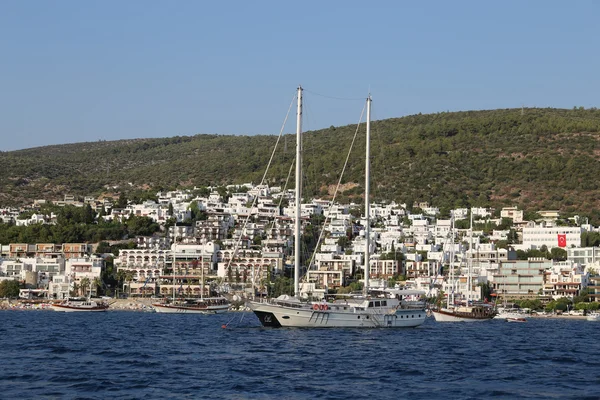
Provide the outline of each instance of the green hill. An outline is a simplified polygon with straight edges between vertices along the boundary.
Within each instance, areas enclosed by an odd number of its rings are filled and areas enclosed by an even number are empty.
[[[415,115],[372,122],[372,191],[374,198],[406,202],[427,201],[443,208],[453,206],[490,206],[517,205],[527,210],[554,209],[585,215],[597,214],[600,207],[598,178],[600,174],[600,110],[530,108]],[[61,200],[64,194],[99,195],[109,187],[118,186],[118,190],[165,189],[250,182],[259,183],[276,140],[275,136],[196,135],[188,137],[93,142],[43,147],[0,153],[0,206],[24,204],[39,198]],[[326,196],[328,186],[336,183],[357,126],[343,126],[305,133],[305,194]],[[363,126],[343,182],[355,187],[345,192],[342,200],[360,196],[364,179],[364,128]],[[287,134],[268,176],[270,185],[283,185],[294,157],[295,137]]]

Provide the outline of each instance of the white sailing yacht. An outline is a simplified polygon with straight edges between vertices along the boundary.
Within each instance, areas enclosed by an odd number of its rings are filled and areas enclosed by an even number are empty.
[[[349,297],[339,300],[316,302],[304,301],[300,299],[299,282],[300,272],[301,202],[302,139],[302,87],[298,87],[297,100],[297,109],[295,199],[295,240],[294,297],[284,295],[276,299],[261,301],[249,301],[247,305],[255,314],[263,326],[272,327],[303,327],[336,328],[342,327],[357,328],[402,327],[415,327],[423,324],[426,318],[426,310],[422,307],[413,308],[401,301],[402,291],[380,291],[376,293],[368,290],[369,286],[369,206],[370,166],[369,155],[371,104],[371,97],[367,97],[367,117],[366,128],[367,134],[365,184],[366,243],[365,262],[365,289],[363,294]]]

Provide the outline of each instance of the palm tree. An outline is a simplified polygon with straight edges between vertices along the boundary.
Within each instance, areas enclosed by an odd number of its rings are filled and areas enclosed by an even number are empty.
[[[104,283],[101,277],[95,277],[92,282],[93,286],[96,290],[96,294],[98,294],[99,290],[97,289],[101,289],[103,287]]]
[[[73,287],[70,294],[72,296],[77,296],[80,288],[80,286],[76,283],[74,281],[73,286]]]
[[[129,284],[128,286],[129,290],[128,290],[129,292],[128,294],[130,297],[131,293],[131,283],[133,280],[134,276],[134,272],[132,271],[126,271],[125,274],[125,282],[126,280]]]
[[[80,280],[80,289],[82,290],[83,294],[83,296],[86,296],[86,292],[88,292],[90,288],[90,286],[91,280],[87,277],[85,277]]]
[[[117,286],[116,290],[118,293],[118,288],[122,288],[123,282],[125,281],[126,275],[126,271],[123,269],[119,269],[116,274],[115,276],[117,280]],[[114,294],[117,295],[117,293]]]

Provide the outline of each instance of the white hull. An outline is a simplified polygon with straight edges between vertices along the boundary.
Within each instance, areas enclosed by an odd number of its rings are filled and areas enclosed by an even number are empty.
[[[507,318],[516,319],[521,319],[526,317],[522,314],[517,312],[501,312],[494,316],[494,319],[509,319]]]
[[[600,321],[600,314],[591,314],[587,316],[586,315],[586,320],[589,321]]]
[[[229,305],[217,306],[205,308],[201,308],[178,306],[159,304],[151,304],[157,313],[175,313],[179,314],[183,313],[192,314],[215,314],[227,312],[229,308]]]
[[[358,311],[354,308],[342,311],[338,311],[330,309],[324,310],[315,310],[307,306],[290,307],[262,302],[249,302],[248,306],[257,315],[263,326],[278,327],[323,328],[403,328],[416,327],[424,323],[426,318],[426,311],[422,309],[400,309],[393,313],[387,313],[365,310]]]
[[[441,311],[432,311],[434,317],[437,322],[476,322],[487,321],[492,318],[474,318],[462,315],[455,315],[452,311],[448,310],[443,310]]]
[[[51,308],[52,310],[60,312],[106,312],[108,307],[99,306],[89,307],[82,306],[82,307],[75,306],[61,305],[52,305]]]

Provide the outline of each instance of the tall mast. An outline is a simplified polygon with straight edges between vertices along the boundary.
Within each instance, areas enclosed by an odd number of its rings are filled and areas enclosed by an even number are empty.
[[[173,270],[172,273],[173,279],[172,277],[173,289],[173,301],[174,303],[176,298],[175,293],[175,260],[173,260],[172,266]]]
[[[302,195],[301,190],[302,146],[302,87],[299,85],[297,96],[297,125],[296,134],[297,138],[296,153],[296,164],[295,187],[295,203],[296,207],[295,214],[295,232],[294,237],[295,243],[294,258],[295,262],[294,273],[294,295],[299,298],[300,297],[299,288],[300,263],[301,253],[301,201]]]
[[[473,220],[472,207],[470,210],[470,222],[469,251],[467,260],[468,264],[467,288],[467,306],[470,299],[472,285],[472,272],[473,240]]]
[[[368,294],[370,265],[370,186],[370,131],[371,109],[371,104],[372,100],[370,94],[367,99],[367,109],[366,132],[366,149],[365,172],[365,217],[366,221],[365,232],[365,254],[364,277],[365,283],[363,291],[365,295]]]
[[[451,305],[454,306],[454,289],[455,285],[454,278],[454,214],[452,210],[451,212],[450,241],[451,244],[449,268],[449,287],[450,292],[447,297],[447,308],[450,309]]]
[[[204,268],[203,264],[204,256],[203,251],[204,253],[204,249],[202,249],[200,266],[201,268],[201,289],[200,296],[201,300],[203,299],[204,285]]]

